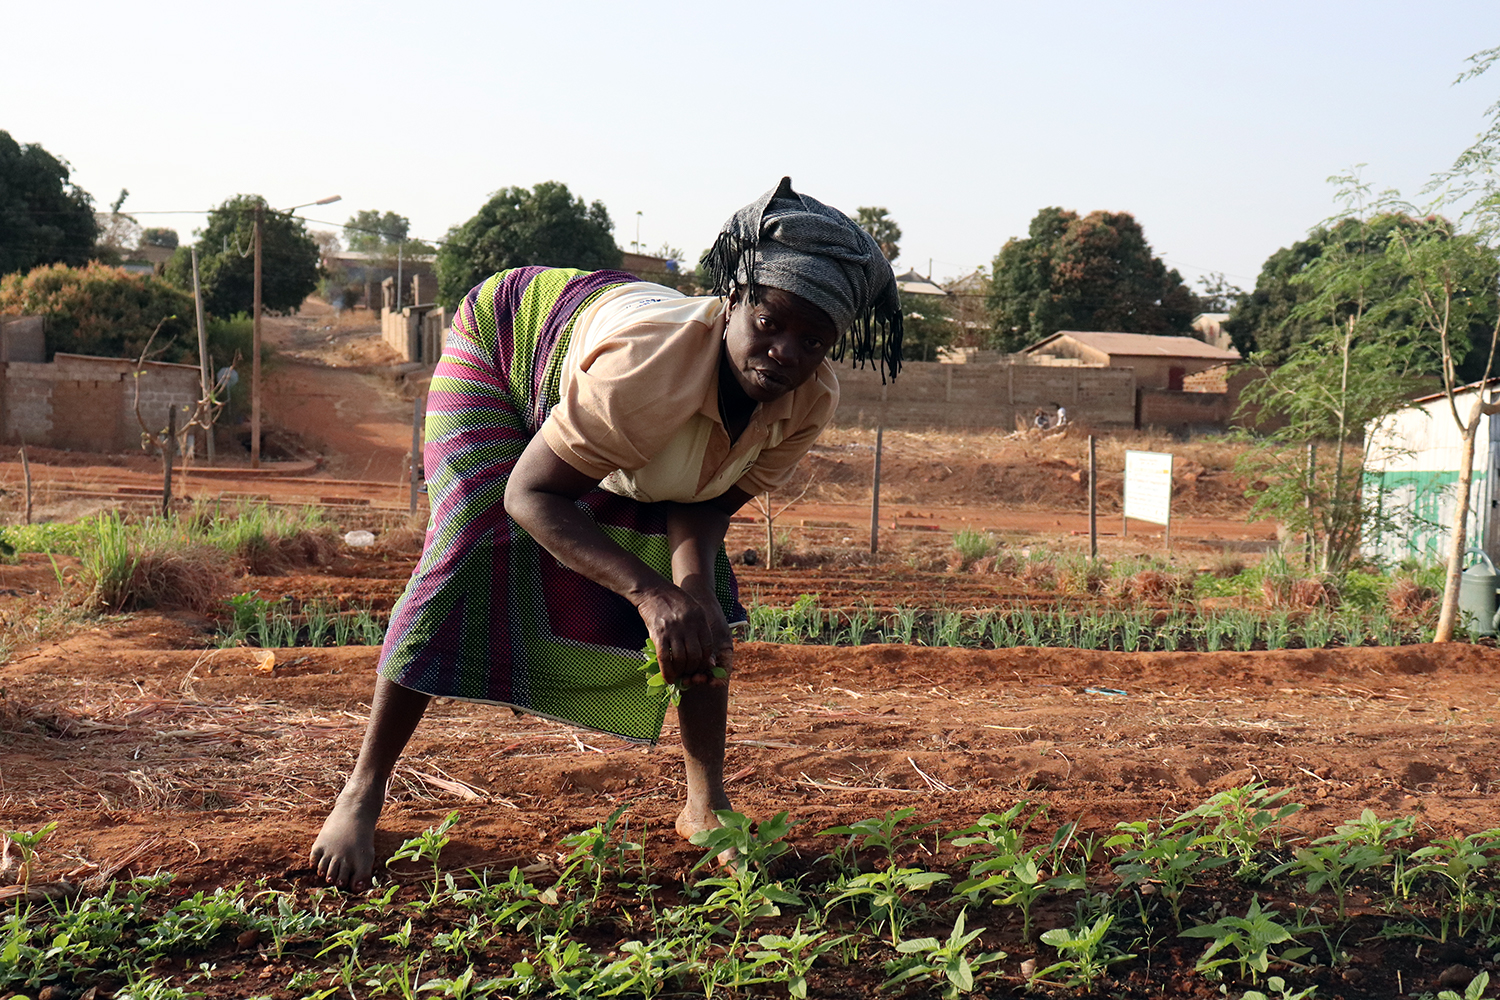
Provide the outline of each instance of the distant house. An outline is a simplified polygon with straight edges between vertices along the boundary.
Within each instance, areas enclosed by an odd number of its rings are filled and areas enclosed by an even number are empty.
[[[1186,376],[1241,359],[1237,351],[1218,348],[1191,337],[1108,332],[1061,331],[1021,350],[1019,360],[1035,364],[1069,364],[1133,369],[1137,387],[1181,391]]]
[[[1444,393],[1413,399],[1411,406],[1366,427],[1369,457],[1365,470],[1365,488],[1368,498],[1379,492],[1378,504],[1397,521],[1392,531],[1368,533],[1362,543],[1365,555],[1394,563],[1410,558],[1429,564],[1445,559],[1457,502],[1455,493],[1463,440]],[[1481,418],[1476,439],[1466,544],[1484,549],[1493,559],[1500,559],[1500,494],[1495,487],[1500,464],[1500,415]],[[1500,378],[1485,387],[1477,383],[1455,390],[1460,415],[1467,417],[1476,392],[1486,389],[1491,400],[1500,394]]]
[[[904,298],[908,296],[926,296],[943,297],[949,295],[946,290],[933,282],[927,277],[920,275],[914,269],[910,269],[905,273],[896,277],[899,294]]]
[[[627,252],[622,252],[622,259],[618,269],[633,274],[640,279],[676,288],[684,275],[684,266],[677,260],[651,255]],[[686,268],[687,273],[691,275],[691,268]]]
[[[406,290],[410,279],[415,275],[434,276],[434,255],[403,254],[398,261],[396,253],[346,250],[340,250],[322,255],[322,266],[329,275],[328,283],[330,304],[337,308],[351,308],[359,304],[376,311],[382,308],[381,285],[388,278],[395,278],[400,270],[401,306],[408,304]]]
[[[1201,313],[1195,317],[1190,325],[1198,339],[1213,346],[1226,350],[1233,349],[1232,339],[1223,331],[1223,324],[1229,319],[1230,313]]]

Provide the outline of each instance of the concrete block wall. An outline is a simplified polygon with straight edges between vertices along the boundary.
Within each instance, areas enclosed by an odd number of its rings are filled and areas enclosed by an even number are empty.
[[[955,365],[926,362],[905,363],[897,381],[882,386],[878,369],[837,367],[842,398],[833,423],[846,426],[872,426],[883,417],[887,427],[952,427],[1014,429],[1018,417],[1029,425],[1036,407],[1066,406],[1070,419],[1094,426],[1133,426],[1135,415],[1135,383],[1132,371],[1106,368],[1000,364]]]
[[[179,426],[190,416],[200,396],[200,372],[196,366],[147,362],[136,377],[136,363],[128,359],[100,358],[58,353],[49,364],[11,362],[0,365],[0,433],[8,444],[23,441],[41,446],[96,451],[130,450],[139,446],[142,420],[151,431],[166,428],[169,409],[177,406]],[[140,387],[138,421],[136,388]]]
[[[50,440],[52,428],[52,380],[37,377],[28,370],[49,367],[41,364],[13,362],[4,365],[6,375],[0,397],[3,402],[3,434],[5,442],[15,444],[23,442],[42,444]]]
[[[1143,428],[1151,427],[1175,431],[1226,427],[1233,412],[1233,400],[1228,392],[1175,391],[1141,386],[1138,390],[1137,426]]]

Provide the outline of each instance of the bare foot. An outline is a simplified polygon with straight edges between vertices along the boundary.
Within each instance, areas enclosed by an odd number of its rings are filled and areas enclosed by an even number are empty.
[[[311,849],[310,857],[319,875],[329,884],[354,891],[367,887],[373,871],[374,859],[374,834],[384,795],[359,795],[346,788],[339,796]]]
[[[690,842],[692,837],[697,833],[722,827],[722,824],[711,808],[695,808],[691,803],[684,808],[676,819],[675,828],[679,835]],[[721,851],[717,858],[718,865],[726,868],[734,863],[739,856],[733,848]],[[716,807],[722,809],[732,809],[726,798],[723,805]]]
[[[695,808],[690,804],[685,806],[676,819],[675,826],[677,832],[684,840],[691,840],[692,836],[698,832],[720,828],[722,824],[714,813],[712,808]],[[727,802],[721,808],[726,809],[730,808]]]

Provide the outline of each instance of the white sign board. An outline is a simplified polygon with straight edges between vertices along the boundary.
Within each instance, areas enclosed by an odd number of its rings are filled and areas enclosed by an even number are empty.
[[[1173,456],[1169,453],[1127,451],[1125,455],[1124,496],[1123,500],[1124,516],[1162,525],[1170,525]]]

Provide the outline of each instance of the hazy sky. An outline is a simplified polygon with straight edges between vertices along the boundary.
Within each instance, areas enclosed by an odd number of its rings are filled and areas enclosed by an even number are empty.
[[[413,236],[436,237],[470,217],[495,189],[555,179],[609,208],[622,246],[637,238],[653,249],[665,241],[697,257],[729,213],[791,174],[798,188],[850,213],[859,205],[885,205],[905,232],[899,264],[953,277],[985,262],[1043,206],[1133,211],[1155,249],[1189,279],[1217,269],[1249,288],[1264,259],[1334,210],[1327,176],[1363,162],[1367,180],[1413,192],[1473,139],[1500,90],[1500,72],[1452,87],[1469,54],[1500,43],[1500,4],[1493,0],[1232,2],[700,3],[315,2],[68,4],[5,2],[0,128],[65,158],[101,208],[128,187],[127,211],[205,209],[238,192],[262,194],[278,208],[341,193],[343,202],[305,214],[339,224],[356,209],[394,210],[411,218]],[[186,240],[203,216],[137,216],[142,225],[174,225]]]

